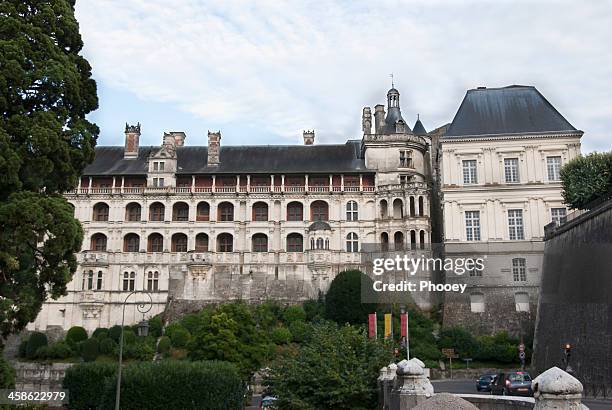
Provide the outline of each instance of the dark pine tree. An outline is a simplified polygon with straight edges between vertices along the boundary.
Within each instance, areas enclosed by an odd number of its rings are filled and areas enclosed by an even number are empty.
[[[35,319],[46,297],[56,298],[64,294],[77,266],[74,253],[80,250],[83,235],[80,223],[74,218],[72,206],[62,197],[62,193],[75,187],[83,168],[92,160],[99,128],[85,119],[87,114],[98,107],[95,81],[91,77],[91,66],[79,53],[83,45],[74,13],[74,0],[0,0],[0,296],[0,332],[5,336],[23,329],[27,323]]]

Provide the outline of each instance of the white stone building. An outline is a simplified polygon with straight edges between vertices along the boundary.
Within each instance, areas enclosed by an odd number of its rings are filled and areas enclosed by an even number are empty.
[[[362,111],[363,138],[336,145],[316,145],[314,131],[303,132],[304,146],[222,146],[220,132],[208,132],[208,146],[186,146],[183,132],[165,132],[161,146],[139,147],[140,125],[126,126],[125,147],[97,146],[94,162],[86,168],[77,189],[66,195],[85,231],[83,249],[78,256],[79,267],[65,297],[45,303],[42,311],[30,328],[43,330],[50,326],[68,327],[79,324],[89,330],[120,323],[122,303],[132,291],[149,291],[153,298],[153,308],[148,316],[160,313],[170,303],[188,305],[238,299],[255,302],[270,298],[292,302],[312,298],[325,291],[338,271],[361,265],[360,249],[363,243],[378,243],[383,247],[419,249],[431,240],[429,142],[422,124],[417,120],[414,133],[401,116],[398,90],[392,89],[387,94],[387,113],[383,105],[375,106],[374,121],[369,106]],[[147,299],[141,292],[130,297],[126,311],[126,323],[132,323],[141,319],[135,304]],[[428,294],[416,299],[423,309],[433,306]]]
[[[559,171],[562,165],[580,154],[580,140],[583,132],[576,129],[533,87],[521,86],[511,86],[502,88],[479,88],[468,91],[454,119],[441,139],[441,180],[443,197],[445,250],[448,256],[487,255],[484,272],[473,271],[463,277],[447,274],[446,281],[457,281],[470,284],[467,294],[447,294],[445,302],[445,322],[464,325],[480,332],[508,330],[513,333],[528,332],[535,318],[543,255],[544,226],[552,221],[565,219],[567,211],[562,198]]]

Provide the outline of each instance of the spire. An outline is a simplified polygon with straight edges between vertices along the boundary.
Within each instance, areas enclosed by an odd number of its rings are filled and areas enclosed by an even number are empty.
[[[417,115],[417,120],[413,128],[413,133],[416,135],[425,135],[428,133],[427,132],[422,123],[420,120],[420,117],[418,113]]]

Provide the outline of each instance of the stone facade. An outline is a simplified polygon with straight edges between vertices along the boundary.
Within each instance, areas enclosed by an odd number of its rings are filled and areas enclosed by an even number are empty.
[[[184,312],[209,303],[240,299],[255,303],[268,299],[295,302],[315,297],[325,292],[338,272],[353,267],[362,269],[359,249],[366,243],[399,249],[429,243],[431,235],[430,210],[431,181],[428,137],[414,134],[402,118],[399,106],[399,92],[393,88],[388,94],[387,115],[383,106],[378,106],[375,125],[364,108],[362,140],[339,145],[316,145],[314,131],[304,131],[304,146],[274,147],[249,146],[222,147],[220,132],[208,132],[208,147],[184,146],[185,134],[178,132],[165,133],[160,147],[138,147],[141,126],[126,126],[126,147],[97,147],[95,162],[86,169],[77,189],[66,194],[86,232],[82,249],[78,256],[79,268],[68,288],[68,296],[47,302],[31,329],[80,325],[89,330],[111,326],[120,321],[122,305],[131,291],[152,293],[153,307],[148,315],[160,314],[171,302],[173,311]],[[126,323],[142,320],[136,304],[148,299],[137,293],[127,301]],[[423,309],[431,308],[435,303],[428,296],[416,299]]]

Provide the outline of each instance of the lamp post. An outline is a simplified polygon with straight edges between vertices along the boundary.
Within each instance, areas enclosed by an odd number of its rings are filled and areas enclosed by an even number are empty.
[[[125,308],[128,300],[131,296],[137,293],[143,293],[147,295],[149,299],[149,301],[140,302],[136,304],[138,312],[143,313],[143,320],[138,325],[138,336],[147,336],[149,324],[144,319],[144,315],[151,310],[153,302],[151,294],[145,291],[139,292],[133,291],[127,295],[122,305],[122,317],[120,338],[119,347],[119,365],[118,370],[116,392],[115,409],[120,410],[120,390],[122,370],[122,358],[124,335]]]

